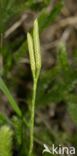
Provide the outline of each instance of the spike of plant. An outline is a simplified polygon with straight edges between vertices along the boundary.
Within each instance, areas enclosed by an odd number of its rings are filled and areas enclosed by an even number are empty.
[[[39,34],[38,23],[37,18],[34,23],[33,35],[33,39],[29,33],[27,35],[28,46],[30,59],[30,63],[32,72],[33,80],[33,94],[32,99],[31,114],[30,133],[30,141],[29,156],[33,155],[32,154],[33,149],[33,145],[34,129],[34,120],[35,108],[36,92],[37,88],[37,84],[38,80],[41,67],[41,60],[40,51],[40,47]]]
[[[41,62],[40,49],[40,45],[39,34],[39,30],[37,18],[34,22],[33,37],[32,39],[32,37],[29,32],[28,34],[27,32],[27,36],[28,48],[29,52],[30,62],[32,73],[34,79],[35,76],[37,80],[40,72],[41,66]]]
[[[28,46],[29,52],[30,61],[31,67],[31,68],[33,76],[34,78],[35,76],[35,60],[34,56],[33,43],[32,38],[29,32],[27,35]]]
[[[37,74],[40,70],[41,68],[41,62],[40,51],[40,47],[39,34],[39,30],[37,18],[34,23],[33,37],[34,43],[34,48],[35,58],[36,66]]]

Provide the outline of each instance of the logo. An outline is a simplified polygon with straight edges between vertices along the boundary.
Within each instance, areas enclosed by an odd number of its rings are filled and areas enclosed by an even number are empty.
[[[71,146],[72,147],[68,147],[60,145],[56,147],[53,143],[50,149],[46,144],[42,145],[44,146],[43,153],[42,151],[43,154],[47,152],[48,153],[55,155],[55,154],[58,155],[63,155],[65,154],[70,155],[74,155],[75,153],[75,147]]]

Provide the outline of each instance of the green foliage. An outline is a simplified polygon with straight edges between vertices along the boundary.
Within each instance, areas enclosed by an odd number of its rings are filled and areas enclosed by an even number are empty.
[[[77,96],[72,94],[70,94],[68,100],[68,111],[73,121],[77,124]]]
[[[62,42],[59,46],[59,50],[57,56],[57,65],[52,69],[43,73],[39,82],[39,85],[37,93],[37,107],[42,104],[42,107],[44,103],[44,105],[48,105],[49,103],[53,103],[57,104],[55,103],[65,100],[68,106],[68,111],[74,122],[75,121],[77,124],[77,97],[75,92],[72,91],[76,89],[75,88],[77,84],[77,70],[71,66],[68,62],[67,52],[66,52],[65,47]]]
[[[22,129],[21,120],[19,120],[15,115],[12,120],[12,122],[14,127],[15,135],[16,144],[17,146],[21,145],[22,141]]]
[[[57,15],[59,15],[63,5],[62,1],[60,0],[57,5],[54,6],[56,7],[52,8],[54,9],[49,12],[51,13],[48,13],[44,10],[42,11],[40,15],[38,21],[39,19],[39,25],[40,33],[42,31],[52,23],[54,23],[52,22],[56,19]]]
[[[10,43],[9,40],[5,41],[4,34],[14,18],[20,16],[23,11],[28,10],[35,11],[38,16],[39,28],[40,34],[45,29],[49,27],[56,19],[60,13],[63,5],[63,0],[61,0],[55,4],[52,10],[49,12],[47,8],[50,4],[51,0],[44,0],[40,1],[30,0],[24,1],[26,0],[0,0],[0,55],[3,61],[3,65],[0,71],[0,75],[1,76],[8,79],[9,72],[11,71],[11,76],[10,81],[20,83],[21,83],[19,76],[17,81],[14,76],[13,78],[11,68],[16,66],[16,71],[19,72],[24,73],[24,70],[20,71],[17,71],[21,65],[20,62],[24,57],[29,48],[30,63],[32,72],[33,80],[33,89],[32,93],[33,95],[31,100],[29,94],[27,100],[25,95],[25,101],[28,106],[31,110],[23,109],[27,107],[21,103],[21,110],[17,103],[11,94],[4,81],[1,77],[0,78],[0,89],[7,98],[10,106],[13,110],[14,116],[11,118],[1,113],[0,114],[0,156],[12,156],[12,147],[17,151],[19,156],[24,156],[30,154],[31,156],[33,149],[33,140],[40,142],[41,139],[42,144],[46,142],[49,144],[53,143],[58,144],[62,143],[67,145],[68,140],[69,136],[65,133],[59,134],[52,129],[45,127],[43,131],[42,125],[40,130],[40,136],[38,130],[36,133],[37,126],[36,124],[35,135],[34,132],[34,125],[35,105],[36,102],[36,113],[38,110],[38,108],[44,108],[51,104],[56,105],[58,102],[65,101],[67,107],[68,113],[75,124],[77,124],[77,88],[76,90],[77,82],[77,49],[73,54],[73,64],[69,64],[68,54],[66,50],[66,45],[63,43],[61,41],[57,48],[57,56],[56,65],[50,69],[41,73],[40,79],[38,80],[39,75],[41,67],[40,48],[39,38],[38,27],[37,21],[35,21],[33,32],[31,29],[31,33],[28,33],[27,37],[23,37],[23,41],[21,44],[20,38],[13,43]],[[75,138],[69,140],[69,142],[77,144],[77,134]],[[14,133],[13,137],[15,144],[12,146],[12,134]],[[14,49],[19,43],[19,48]],[[28,128],[30,128],[30,139],[29,137],[29,133]],[[31,115],[31,119],[29,123],[29,115]],[[27,38],[28,40],[28,48],[27,45]],[[37,86],[37,79],[38,81],[38,89]],[[12,87],[19,87],[17,85]],[[32,99],[32,105],[30,104]],[[28,74],[23,74],[24,76]],[[6,124],[7,126],[2,126]],[[8,127],[12,127],[13,131],[12,129]],[[38,5],[38,10],[37,8]],[[36,95],[37,92],[37,97]],[[30,143],[30,148],[29,146]]]
[[[11,124],[11,122],[8,117],[4,114],[3,115],[0,111],[0,126],[4,124],[8,124],[6,123]]]
[[[66,50],[64,43],[60,42],[58,46],[58,52],[57,56],[58,66],[59,67],[64,70],[68,70],[68,58]]]
[[[0,113],[0,125],[6,122],[6,119],[4,115]]]
[[[13,134],[11,129],[7,126],[2,126],[0,129],[0,156],[12,156],[12,136]]]
[[[9,20],[16,15],[21,12],[22,12],[23,8],[24,10],[26,5],[25,6],[23,5],[22,7],[22,3],[20,1],[16,0],[18,1],[12,0],[0,0],[0,35],[2,32],[3,34],[6,29],[8,24],[8,22]],[[17,3],[19,2],[19,4]]]

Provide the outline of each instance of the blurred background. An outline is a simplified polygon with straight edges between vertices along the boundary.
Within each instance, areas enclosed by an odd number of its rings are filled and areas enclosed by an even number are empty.
[[[38,18],[40,38],[42,63],[42,68],[38,84],[36,103],[35,116],[34,142],[34,155],[41,156],[43,148],[43,144],[47,144],[50,147],[52,144],[66,146],[68,147],[73,146],[77,149],[77,0],[17,0],[4,0],[1,2],[0,0],[0,75],[3,79],[8,87],[12,95],[16,100],[26,119],[27,124],[30,118],[30,112],[32,92],[32,87],[33,83],[28,53],[27,40],[27,31],[32,32],[33,24],[36,17]],[[0,113],[2,113],[10,119],[17,123],[16,124],[20,122],[21,119],[15,118],[15,112],[11,108],[8,103],[6,96],[0,91]],[[29,139],[28,129],[26,126],[25,131],[24,148],[26,155],[22,151],[22,156],[27,155],[27,149],[25,147],[28,147]],[[19,151],[17,145],[14,149],[14,156],[19,155]],[[60,43],[62,43],[63,47],[60,46]],[[46,152],[45,155],[49,155]],[[0,126],[2,123],[0,121]]]

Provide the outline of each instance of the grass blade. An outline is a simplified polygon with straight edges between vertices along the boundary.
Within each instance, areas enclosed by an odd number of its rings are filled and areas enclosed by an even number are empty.
[[[16,112],[18,116],[21,116],[21,111],[18,106],[14,99],[10,93],[10,92],[7,87],[3,80],[2,79],[1,77],[0,79],[0,89],[6,96],[8,100],[10,105],[15,112]]]

